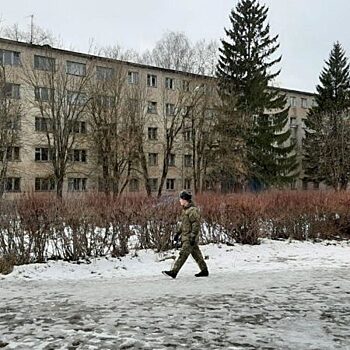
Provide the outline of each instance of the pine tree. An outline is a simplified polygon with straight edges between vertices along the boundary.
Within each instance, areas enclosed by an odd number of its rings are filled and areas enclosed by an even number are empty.
[[[319,112],[328,112],[343,111],[350,106],[349,96],[350,86],[350,78],[349,65],[343,49],[340,43],[336,42],[333,46],[328,60],[320,75],[320,84],[317,85],[316,105],[315,107],[311,109],[309,115]]]
[[[303,162],[305,171],[305,179],[309,181],[319,182],[323,181],[337,189],[346,188],[349,179],[350,165],[348,159],[350,144],[349,134],[350,134],[349,116],[350,98],[350,74],[349,67],[345,53],[340,43],[336,42],[333,47],[319,78],[320,82],[317,86],[316,105],[309,111],[306,122],[305,139],[303,144],[304,148],[304,158]]]
[[[255,0],[240,0],[235,9],[232,10],[230,15],[231,29],[225,29],[227,40],[223,40],[217,69],[217,75],[219,79],[219,92],[222,101],[224,114],[234,104],[235,113],[228,113],[227,118],[233,115],[237,120],[231,122],[236,125],[241,125],[241,136],[244,141],[245,152],[240,152],[246,157],[243,161],[247,168],[247,179],[261,186],[277,185],[291,181],[296,175],[297,162],[294,150],[295,145],[289,142],[291,132],[285,128],[288,121],[288,108],[286,108],[286,96],[279,91],[270,87],[274,79],[279,75],[280,71],[273,72],[273,68],[280,62],[282,56],[274,57],[279,46],[278,41],[278,35],[270,38],[270,25],[266,24],[268,8]]]

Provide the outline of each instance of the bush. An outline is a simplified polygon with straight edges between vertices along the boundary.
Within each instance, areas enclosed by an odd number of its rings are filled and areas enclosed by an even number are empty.
[[[15,256],[11,255],[13,256],[4,255],[6,256],[0,257],[0,274],[6,275],[9,274],[13,271],[14,267],[16,264],[16,260]]]
[[[257,196],[252,194],[239,194],[227,196],[202,196],[198,198],[198,203],[202,210],[202,214],[204,223],[203,228],[203,241],[206,243],[233,243],[233,242],[245,244],[258,244],[260,235],[259,228],[259,222],[261,218],[261,211],[257,200]]]
[[[64,259],[68,261],[74,261],[107,255],[118,257],[128,254],[131,237],[137,249],[153,249],[159,252],[170,249],[173,237],[176,232],[181,209],[176,196],[164,196],[161,200],[139,196],[109,197],[98,194],[87,194],[61,199],[51,196],[26,195],[15,201],[0,200],[0,273],[11,271],[12,265],[46,261],[50,259]],[[202,225],[201,243],[248,244],[258,244],[260,238],[309,240],[330,239],[350,239],[350,192],[339,192],[271,191],[257,194],[252,193],[224,195],[204,194],[195,197],[202,214]]]

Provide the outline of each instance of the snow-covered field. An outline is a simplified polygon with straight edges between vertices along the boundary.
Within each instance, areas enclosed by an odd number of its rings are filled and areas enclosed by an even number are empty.
[[[209,278],[198,279],[192,276],[198,270],[191,257],[175,280],[166,278],[160,272],[171,267],[175,253],[159,254],[149,251],[131,252],[129,256],[121,259],[106,258],[93,260],[88,264],[73,264],[57,262],[16,267],[13,273],[7,276],[0,276],[0,345],[7,349],[235,349],[262,349],[321,350],[335,349],[350,350],[350,242],[301,243],[263,240],[260,246],[223,246],[211,245],[201,247],[207,261],[210,272]]]

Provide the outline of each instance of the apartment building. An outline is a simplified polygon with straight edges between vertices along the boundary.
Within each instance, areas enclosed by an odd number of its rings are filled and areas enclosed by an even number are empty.
[[[305,92],[296,90],[281,88],[280,90],[286,94],[289,107],[289,123],[287,126],[291,131],[291,139],[295,140],[297,146],[296,148],[299,166],[298,170],[299,176],[291,186],[291,189],[307,189],[316,188],[315,184],[306,182],[304,179],[304,173],[302,165],[302,156],[303,140],[305,136],[305,121],[307,117],[308,110],[315,105],[315,97],[313,93]]]
[[[193,135],[202,126],[202,139],[211,138],[205,131],[206,125],[210,125],[215,117],[216,93],[214,78],[100,57],[86,54],[8,40],[0,38],[0,62],[6,95],[19,112],[11,117],[11,128],[16,131],[17,138],[6,151],[7,168],[5,183],[5,191],[8,196],[26,192],[54,192],[58,183],[53,180],[62,177],[63,193],[104,190],[107,180],[113,178],[117,191],[144,192],[146,180],[152,191],[157,192],[161,186],[164,192],[178,191],[183,188],[192,189],[196,180],[199,187],[203,185],[205,168],[199,163],[193,147]],[[308,110],[314,102],[313,94],[295,90],[279,89],[288,97],[290,121],[288,126],[297,142],[299,151],[302,147],[304,121]],[[142,139],[136,145],[129,134],[142,127]],[[112,147],[117,150],[113,155],[113,166],[108,165],[107,152]],[[56,164],[61,156],[67,160],[63,176],[60,167]],[[203,116],[201,123],[197,125],[191,117],[195,113]],[[301,175],[294,188],[307,187],[302,181],[302,169],[300,164]],[[142,151],[142,156],[131,159],[130,154]],[[111,120],[111,115],[118,116],[117,120]],[[56,121],[52,115],[65,120]],[[54,132],[61,137],[52,138]]]

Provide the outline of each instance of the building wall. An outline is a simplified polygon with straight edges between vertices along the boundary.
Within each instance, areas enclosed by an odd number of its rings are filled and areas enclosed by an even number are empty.
[[[35,118],[41,115],[32,102],[35,98],[33,86],[28,83],[28,72],[34,72],[34,55],[48,56],[56,59],[56,66],[64,69],[67,61],[76,62],[86,64],[86,74],[95,75],[96,66],[108,67],[122,73],[126,82],[128,78],[128,72],[137,72],[139,76],[138,84],[128,84],[127,90],[138,85],[143,97],[144,109],[148,102],[157,102],[157,113],[145,113],[146,122],[144,129],[146,142],[145,147],[146,153],[158,153],[158,163],[154,166],[148,166],[150,178],[160,178],[161,165],[163,161],[162,155],[165,142],[166,124],[167,117],[165,113],[166,104],[171,103],[176,105],[180,102],[185,105],[195,98],[199,88],[204,89],[204,85],[209,86],[216,81],[212,78],[165,69],[114,60],[42,46],[20,43],[0,38],[0,49],[20,52],[22,65],[18,66],[5,65],[7,81],[20,84],[20,100],[23,110],[21,121],[20,140],[20,161],[10,162],[8,177],[21,177],[21,193],[35,191],[35,177],[45,177],[53,173],[52,165],[48,162],[35,161],[35,148],[47,145],[46,132],[35,131]],[[280,89],[281,92],[286,94],[291,107],[289,113],[290,122],[288,126],[297,140],[300,161],[304,126],[303,121],[306,117],[307,113],[313,102],[313,94],[304,92],[285,89]],[[87,155],[87,161],[83,163],[73,163],[70,167],[68,177],[87,178],[87,190],[98,190],[98,179],[101,175],[94,153],[93,145],[89,139],[89,126],[87,122],[87,134],[81,134],[76,137],[77,148],[86,149]],[[184,179],[192,177],[192,168],[184,165],[184,156],[190,152],[189,143],[184,141],[182,132],[180,132],[174,147],[175,159],[175,166],[170,166],[167,179],[175,179],[174,192],[184,188]],[[154,140],[147,140],[149,127],[158,127],[158,138]],[[147,75],[153,75],[157,77],[157,87],[147,87]],[[209,98],[207,108],[213,108],[217,97],[213,90]],[[166,85],[166,78],[174,78],[175,85],[174,89],[168,89]],[[300,164],[300,178],[293,187],[302,188],[302,169]],[[190,91],[183,91],[182,87],[183,81],[190,81]],[[64,193],[68,190],[67,178],[64,184]],[[140,192],[144,188],[140,177]]]

